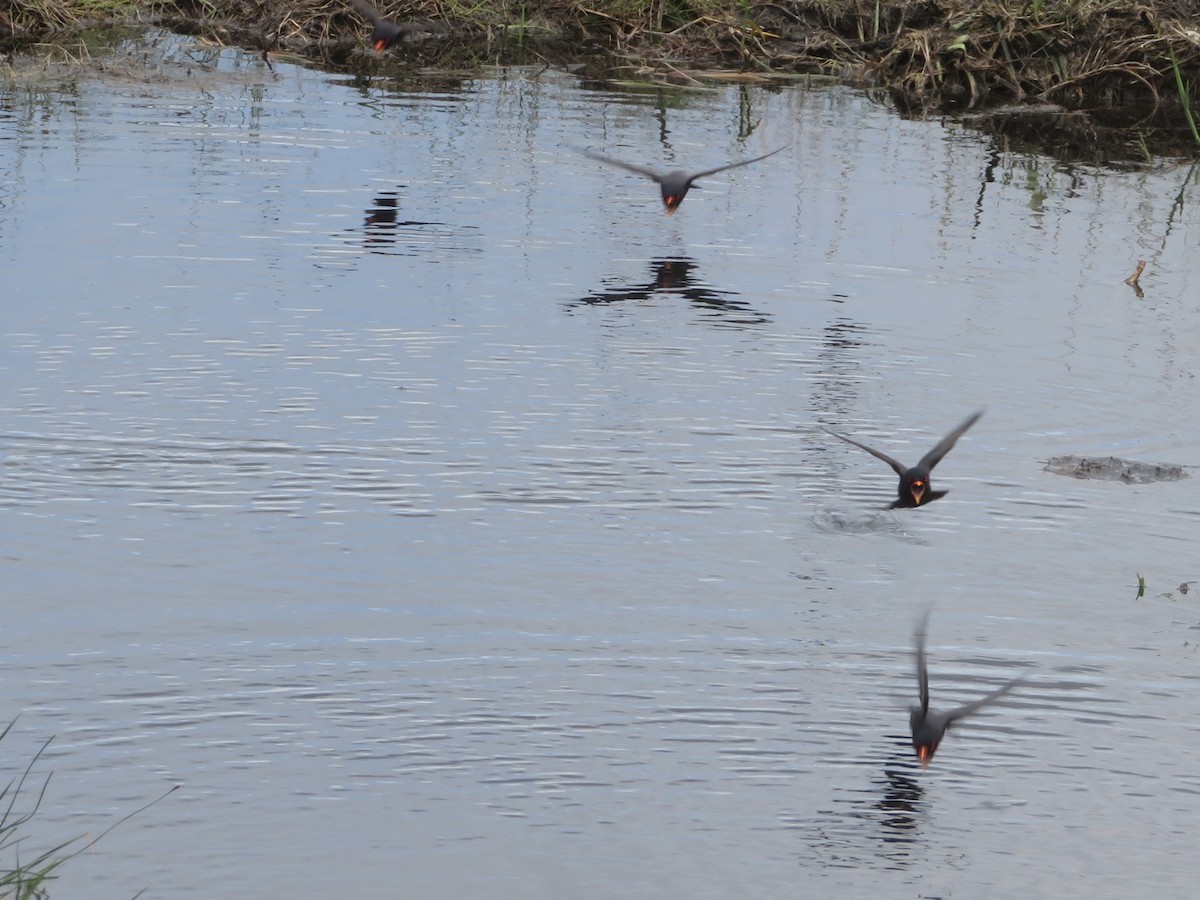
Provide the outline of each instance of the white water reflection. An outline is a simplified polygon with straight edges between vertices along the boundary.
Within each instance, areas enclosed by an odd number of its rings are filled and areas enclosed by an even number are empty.
[[[16,728],[4,746],[15,767],[50,733],[54,779],[38,822],[50,838],[96,830],[178,781],[183,789],[62,870],[63,893],[167,896],[376,894],[381,883],[418,896],[784,896],[800,886],[843,893],[1120,894],[1188,885],[1196,798],[1190,597],[1162,596],[1197,575],[1187,550],[1197,538],[1197,479],[1146,485],[1074,481],[1043,471],[1046,458],[1069,454],[1195,463],[1195,184],[1176,166],[1096,170],[1000,151],[964,123],[904,121],[850,89],[728,89],[620,94],[556,72],[503,71],[400,93],[223,52],[202,84],[171,68],[154,84],[96,77],[65,88],[9,89],[0,148],[0,258],[6,271],[0,495],[9,604],[2,676]],[[1033,666],[1030,686],[950,735],[930,773],[918,772],[905,745],[912,623],[932,601],[935,696],[950,706]],[[936,470],[945,499],[917,513],[886,512],[896,475],[817,426],[876,436],[899,458],[918,457],[961,415],[984,404],[989,413]],[[668,219],[652,185],[607,171],[569,149],[584,144],[630,159],[719,162],[790,142],[791,151],[707,181]],[[1121,280],[1146,257],[1140,300]]]

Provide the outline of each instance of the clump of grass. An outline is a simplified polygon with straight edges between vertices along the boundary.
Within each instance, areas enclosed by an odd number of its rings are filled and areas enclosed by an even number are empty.
[[[1156,100],[1182,83],[1172,75],[1172,53],[1181,72],[1194,78],[1200,64],[1200,41],[1190,0],[722,0],[378,0],[379,12],[391,18],[439,23],[443,29],[431,43],[454,48],[472,40],[502,42],[517,33],[525,47],[530,23],[553,23],[543,30],[545,38],[594,40],[634,60],[641,72],[671,81],[686,77],[687,65],[730,65],[783,74],[800,72],[859,77],[865,74],[889,87],[906,106],[977,105],[989,100],[1037,98],[1074,106],[1084,101]],[[282,16],[272,0],[243,0],[224,5],[225,15],[270,33],[282,48],[325,55],[326,61],[343,62],[363,44],[363,24],[341,0],[290,0]],[[162,9],[200,0],[154,0]],[[420,50],[405,47],[393,57],[420,56]]]
[[[139,9],[139,0],[4,0],[0,5],[0,52],[43,41],[89,23],[107,22],[132,16]]]
[[[95,837],[89,839],[79,836],[65,840],[29,858],[22,859],[21,846],[26,837],[23,830],[38,812],[50,782],[50,774],[38,786],[27,790],[35,766],[53,738],[46,740],[18,776],[7,784],[0,793],[0,900],[46,900],[49,896],[47,887],[62,866],[76,856],[92,847],[119,825],[158,802],[177,789],[177,785],[146,805],[123,817]],[[18,805],[25,794],[33,794],[33,804],[27,811],[18,812]],[[0,741],[4,740],[15,723],[14,719],[0,733]]]
[[[942,0],[933,6],[943,14],[926,19],[924,27],[905,29],[879,61],[878,74],[921,103],[931,98],[974,105],[996,94],[1008,99],[1034,98],[1075,105],[1085,97],[1115,102],[1127,98],[1158,101],[1164,90],[1174,86],[1167,60],[1177,52],[1183,67],[1195,68],[1200,50],[1200,35],[1192,26],[1189,6],[1176,0],[1155,0],[1145,5],[1124,0],[982,0]]]
[[[73,25],[82,17],[78,8],[61,0],[10,0],[6,9],[0,10],[0,27],[9,34],[18,35],[32,35],[50,33],[64,29]]]
[[[23,839],[22,828],[33,818],[40,806],[50,779],[48,775],[38,790],[32,808],[24,813],[16,813],[16,807],[34,767],[51,741],[47,740],[31,759],[20,775],[0,792],[0,859],[4,860],[0,872],[0,898],[14,898],[18,900],[38,900],[47,896],[44,886],[54,876],[54,872],[74,854],[63,855],[65,850],[79,839],[68,840],[24,862],[20,861],[20,844]],[[0,734],[0,742],[6,737],[16,721],[9,723]],[[7,862],[10,853],[13,861]]]

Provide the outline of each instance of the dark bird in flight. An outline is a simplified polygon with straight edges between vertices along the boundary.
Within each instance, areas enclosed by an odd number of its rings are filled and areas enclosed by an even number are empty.
[[[928,767],[944,735],[954,722],[979,710],[1007,693],[1023,681],[1023,677],[1016,678],[979,700],[944,713],[933,712],[929,707],[929,682],[925,649],[927,625],[930,613],[928,609],[919,621],[914,634],[916,645],[916,663],[920,702],[920,707],[911,707],[910,720],[913,749],[923,769]]]
[[[663,173],[644,167],[623,162],[589,151],[582,151],[585,155],[597,160],[649,178],[658,183],[660,187],[662,200],[668,215],[673,214],[698,179],[763,160],[784,150],[788,145],[764,155],[691,174],[680,171],[674,171]]]
[[[405,34],[417,31],[424,30],[422,26],[412,23],[396,23],[381,16],[377,10],[364,0],[353,0],[353,7],[373,25],[371,41],[376,54],[381,54]]]
[[[826,428],[826,432],[867,452],[890,465],[900,477],[898,488],[898,498],[889,508],[914,508],[941,498],[949,491],[933,491],[930,482],[932,470],[953,447],[957,441],[984,414],[982,409],[969,416],[922,458],[915,467],[908,468],[887,454]]]

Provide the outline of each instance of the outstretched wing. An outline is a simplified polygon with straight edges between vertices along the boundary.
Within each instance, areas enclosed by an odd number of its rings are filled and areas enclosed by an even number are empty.
[[[918,467],[931,471],[937,464],[953,447],[959,438],[970,428],[974,425],[983,414],[985,410],[981,409],[971,415],[961,423],[920,460]]]
[[[781,152],[791,145],[785,145],[775,150],[760,156],[721,166],[693,174],[688,176],[688,185],[690,186],[692,182],[700,178],[715,174],[723,171],[748,165],[762,160]]]
[[[893,458],[886,454],[845,436],[831,430],[823,427],[824,431],[867,452],[890,465],[898,475],[903,476],[907,471],[906,467]]]
[[[1019,676],[979,700],[952,710],[945,714],[945,719],[947,727],[954,721],[972,714],[1006,694],[1025,680],[1024,676]]]
[[[352,0],[352,4],[357,11],[373,24],[377,24],[388,21],[383,18],[373,6],[363,0]]]
[[[925,648],[927,629],[931,608],[927,608],[914,630],[916,665],[922,718],[929,713],[929,683]]]
[[[628,163],[621,161],[590,151],[582,150],[583,154],[591,158],[628,171],[648,177],[657,182],[661,183],[664,177],[664,175],[649,168]]]

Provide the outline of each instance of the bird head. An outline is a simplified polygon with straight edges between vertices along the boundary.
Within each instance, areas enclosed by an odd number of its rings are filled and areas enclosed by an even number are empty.
[[[938,742],[925,740],[919,741],[914,738],[914,750],[922,769],[927,769],[931,762],[938,746]]]
[[[927,480],[919,478],[909,484],[909,490],[915,505],[920,505],[927,488]]]
[[[663,195],[663,202],[668,215],[673,215],[684,197],[680,194]]]
[[[401,27],[389,21],[378,21],[375,26],[370,39],[375,52],[378,56],[391,47],[404,33]]]

